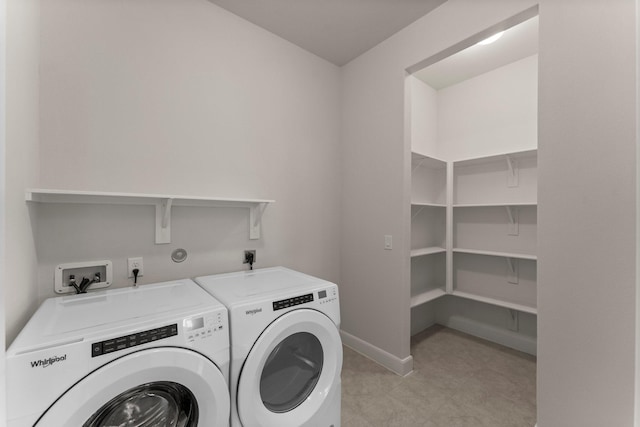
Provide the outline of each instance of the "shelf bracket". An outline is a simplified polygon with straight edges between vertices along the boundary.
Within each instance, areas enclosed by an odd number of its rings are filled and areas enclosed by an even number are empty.
[[[517,161],[510,156],[506,156],[507,165],[508,169],[507,174],[507,187],[519,187],[519,173],[518,168]]]
[[[413,213],[411,220],[413,221],[420,213],[424,208],[424,206],[421,206],[417,211],[414,215]]]
[[[512,206],[506,206],[506,209],[509,221],[508,228],[508,235],[515,236],[519,236],[519,221],[518,223],[519,212],[518,207]]]
[[[165,198],[157,202],[155,207],[156,213],[156,227],[155,244],[167,244],[171,242],[171,211],[173,199],[169,198]]]
[[[422,158],[424,159],[420,159],[420,161],[414,166],[416,167],[412,167],[412,173],[416,171],[417,169],[421,167],[424,162],[425,162],[426,158]]]
[[[257,203],[250,207],[250,211],[249,226],[250,235],[249,236],[250,240],[255,240],[260,239],[261,235],[261,224],[262,216],[267,206],[267,203]]]
[[[518,260],[514,258],[508,257],[506,258],[507,264],[507,282],[513,284],[518,284]]]

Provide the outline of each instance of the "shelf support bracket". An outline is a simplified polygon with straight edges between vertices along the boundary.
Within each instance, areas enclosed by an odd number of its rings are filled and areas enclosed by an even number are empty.
[[[507,187],[519,187],[519,173],[518,168],[517,161],[510,156],[506,156],[507,165],[508,169],[507,174]]]
[[[414,215],[413,213],[411,220],[413,221],[420,213],[424,208],[424,206],[421,206],[417,211]]]
[[[508,235],[515,236],[519,236],[519,224],[518,220],[519,212],[518,207],[512,206],[506,206],[506,209],[509,221],[508,228]]]
[[[167,244],[171,242],[171,211],[173,199],[169,198],[165,198],[157,202],[155,207],[156,211],[156,229],[155,244]]]
[[[260,239],[261,235],[261,224],[262,216],[267,207],[267,203],[257,203],[250,207],[250,211],[249,226],[250,235],[249,236],[250,240],[255,240]]]
[[[412,173],[416,171],[419,167],[420,168],[425,161],[427,159],[423,158],[414,166],[416,167],[412,167]]]
[[[508,273],[507,274],[507,282],[513,284],[518,284],[518,260],[510,257],[508,257],[507,259],[506,257]]]

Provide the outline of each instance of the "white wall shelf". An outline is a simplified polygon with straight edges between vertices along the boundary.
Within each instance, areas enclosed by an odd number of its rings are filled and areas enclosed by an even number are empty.
[[[231,208],[248,208],[250,212],[249,219],[249,239],[259,239],[261,235],[261,224],[262,214],[268,205],[275,202],[274,200],[251,199],[217,198],[197,196],[104,192],[45,189],[28,189],[25,198],[27,202],[50,203],[103,204],[144,205],[150,205],[155,206],[156,232],[156,244],[170,243],[171,215],[172,206]]]
[[[411,298],[411,308],[421,305],[434,300],[447,294],[443,289],[437,288],[416,295]]]
[[[440,247],[429,247],[425,248],[422,248],[411,250],[411,258],[430,255],[435,254],[442,253],[446,253],[446,248]]]
[[[446,204],[435,203],[423,202],[412,202],[411,205],[417,207],[431,207],[442,208],[446,208]]]
[[[537,256],[533,255],[517,253],[491,251],[471,249],[457,248],[453,248],[453,253],[464,253],[469,254],[489,256],[509,258],[529,260],[537,261]]]
[[[418,153],[412,152],[411,163],[411,201],[413,205],[422,205],[443,207],[446,206],[446,182],[447,164],[445,161]]]
[[[537,150],[529,150],[501,154],[484,157],[454,161],[453,166],[454,176],[453,180],[454,192],[453,206],[507,205],[512,206],[536,204],[537,200]]]
[[[537,314],[537,309],[526,305],[513,303],[493,298],[485,297],[473,294],[466,292],[458,291],[454,291],[452,295],[462,298],[468,299],[485,303],[518,311],[533,314]]]
[[[537,149],[532,150],[528,150],[509,152],[498,153],[486,156],[459,159],[455,161],[455,166],[463,166],[499,162],[507,162],[508,158],[515,160],[537,158]]]
[[[411,152],[412,158],[412,166],[426,166],[432,168],[438,169],[442,169],[446,168],[446,161],[441,159],[436,158],[436,157],[424,154],[414,151]]]
[[[454,204],[452,208],[471,208],[492,207],[529,207],[533,206],[533,207],[537,206],[537,202],[533,202],[513,203],[506,202],[504,203],[487,203],[465,204]]]

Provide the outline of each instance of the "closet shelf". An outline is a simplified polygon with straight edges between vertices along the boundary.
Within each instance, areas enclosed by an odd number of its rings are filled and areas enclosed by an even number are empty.
[[[411,298],[411,303],[410,307],[413,308],[417,306],[421,305],[434,300],[442,296],[446,295],[446,293],[443,289],[437,288],[416,295]]]
[[[502,203],[491,203],[469,204],[453,204],[453,208],[471,208],[492,207],[536,207],[538,203],[534,202],[521,202],[513,203],[506,202]]]
[[[231,208],[246,208],[250,209],[249,239],[259,239],[261,234],[261,219],[264,211],[268,205],[275,202],[274,200],[223,198],[219,198],[196,196],[110,192],[81,191],[49,189],[28,189],[25,198],[27,202],[50,203],[104,204],[143,205],[151,205],[156,207],[156,244],[170,243],[171,210],[172,206]]]
[[[510,152],[499,153],[492,155],[480,157],[476,157],[459,159],[454,161],[454,166],[463,166],[483,164],[495,162],[501,162],[508,157],[514,159],[533,158],[537,157],[537,148],[532,150],[526,150],[522,151]]]
[[[415,249],[411,250],[411,258],[429,255],[441,253],[445,253],[446,249],[442,247],[425,247],[427,248],[423,248]]]
[[[469,249],[457,248],[453,248],[453,253],[462,253],[478,255],[494,256],[499,257],[512,258],[519,259],[530,260],[537,261],[537,256],[533,255],[517,253],[501,252],[481,250]]]
[[[430,155],[427,155],[413,151],[411,153],[411,159],[413,164],[422,165],[426,166],[431,168],[440,169],[446,168],[446,161],[435,157]]]
[[[488,297],[480,296],[478,295],[460,291],[453,291],[452,295],[462,298],[468,299],[485,303],[506,308],[518,311],[537,315],[537,308],[529,306],[510,302]]]
[[[413,202],[412,200],[411,204],[412,206],[421,207],[431,207],[446,208],[446,204],[439,203],[423,202]]]

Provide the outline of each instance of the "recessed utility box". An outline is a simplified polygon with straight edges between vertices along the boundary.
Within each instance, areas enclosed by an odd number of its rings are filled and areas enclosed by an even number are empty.
[[[55,292],[59,294],[72,293],[76,293],[76,289],[70,284],[70,278],[73,274],[75,281],[79,286],[84,277],[94,281],[97,273],[100,277],[100,282],[91,283],[87,289],[88,291],[108,287],[112,284],[112,262],[107,259],[102,261],[94,261],[71,263],[61,264],[56,267],[54,278]]]

